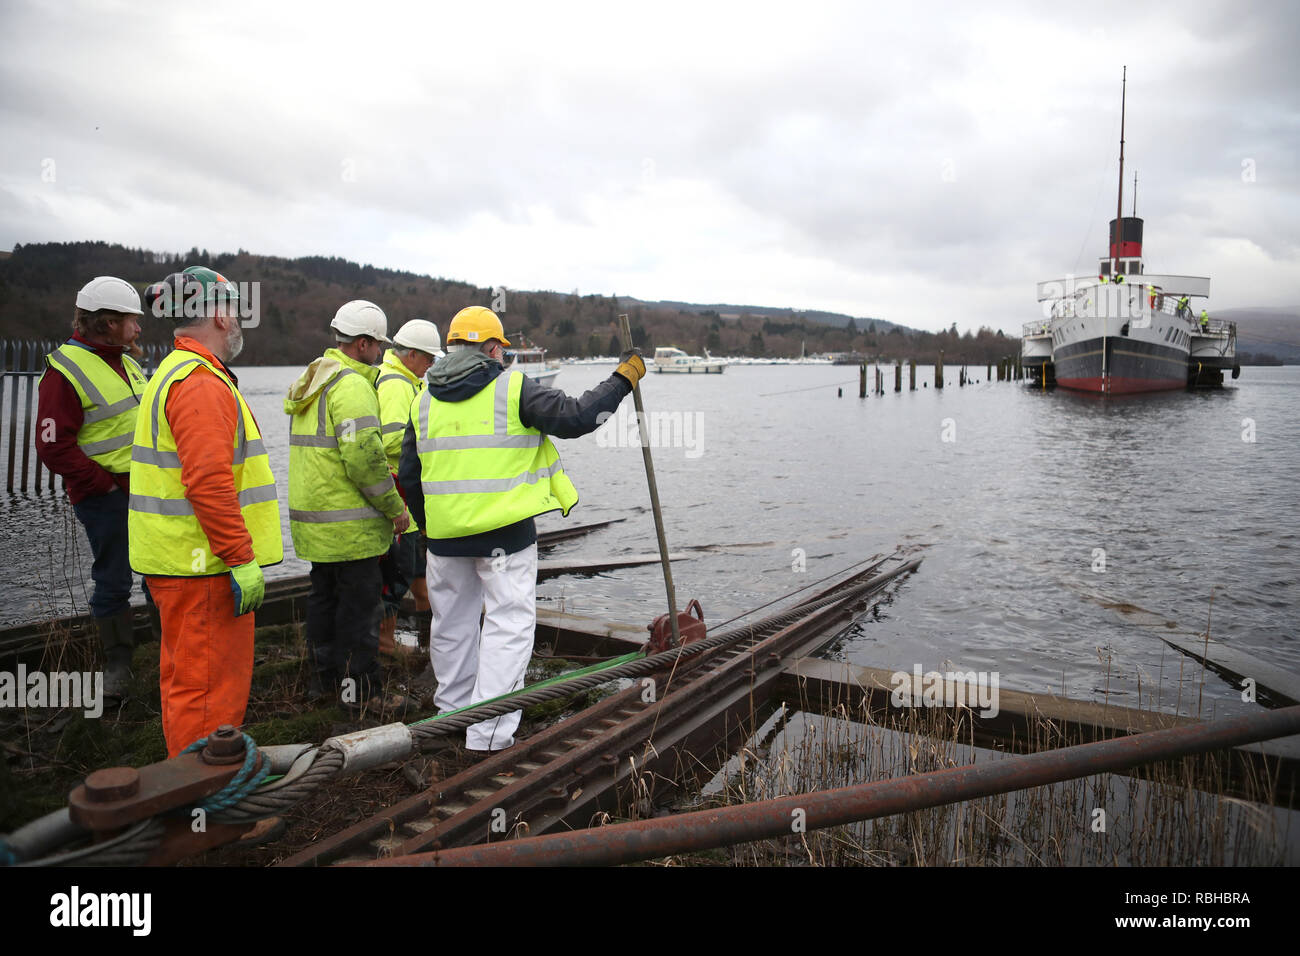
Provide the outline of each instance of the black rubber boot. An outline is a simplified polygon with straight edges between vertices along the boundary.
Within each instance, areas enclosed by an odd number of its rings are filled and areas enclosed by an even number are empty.
[[[119,702],[127,696],[132,675],[130,667],[134,648],[134,613],[129,609],[111,617],[96,619],[105,666],[104,679],[104,695],[106,699]]]

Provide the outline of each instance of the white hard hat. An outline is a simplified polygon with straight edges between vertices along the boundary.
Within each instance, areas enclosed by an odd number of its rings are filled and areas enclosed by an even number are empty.
[[[435,357],[445,354],[442,349],[440,335],[435,324],[427,320],[413,319],[403,324],[393,336],[394,344],[401,347],[415,349]]]
[[[331,328],[347,336],[369,336],[385,344],[391,344],[387,336],[387,321],[385,313],[375,304],[365,300],[352,300],[340,307],[331,323]]]
[[[123,313],[143,315],[139,294],[133,286],[120,278],[101,276],[90,281],[78,293],[76,299],[76,307],[88,311],[108,310]]]

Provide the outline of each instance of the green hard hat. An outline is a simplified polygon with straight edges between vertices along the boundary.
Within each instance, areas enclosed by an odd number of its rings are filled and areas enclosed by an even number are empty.
[[[204,301],[238,301],[239,295],[237,287],[224,276],[206,266],[192,266],[185,269],[182,274],[196,280],[204,286]]]
[[[194,311],[201,304],[233,303],[239,300],[238,288],[222,275],[205,266],[192,266],[180,273],[172,273],[162,280],[147,287],[144,293],[144,304],[153,315],[178,320]]]

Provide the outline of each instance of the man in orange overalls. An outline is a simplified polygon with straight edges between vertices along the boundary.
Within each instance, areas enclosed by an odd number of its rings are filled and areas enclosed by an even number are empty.
[[[132,453],[129,530],[131,567],[145,574],[162,619],[160,674],[163,730],[170,758],[223,724],[242,724],[250,690],[254,642],[254,609],[263,602],[263,567],[283,560],[278,496],[260,430],[227,365],[241,350],[243,342],[236,286],[211,269],[194,266],[146,289],[146,302],[153,313],[175,319],[175,349],[163,360],[142,397]]]

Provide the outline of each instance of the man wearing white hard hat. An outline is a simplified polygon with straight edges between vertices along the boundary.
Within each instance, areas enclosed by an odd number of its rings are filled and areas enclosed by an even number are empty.
[[[136,342],[141,328],[137,317],[143,314],[137,289],[118,277],[96,277],[77,293],[72,337],[46,357],[47,370],[39,382],[37,455],[50,472],[61,475],[74,511],[86,531],[93,556],[91,610],[97,624],[104,657],[106,698],[120,700],[127,690],[133,646],[133,621],[129,601],[135,579],[129,562],[128,533],[129,474],[132,442],[140,398],[147,380],[134,356],[142,354]]]
[[[380,408],[381,430],[390,470],[395,476],[399,466],[403,433],[410,420],[411,405],[424,387],[424,377],[439,356],[444,354],[436,324],[423,319],[414,319],[403,324],[393,336],[393,347],[385,353],[377,384]],[[390,550],[382,561],[385,611],[379,638],[380,655],[399,657],[399,650],[395,640],[396,619],[402,597],[409,591],[412,595],[419,624],[420,645],[427,648],[430,616],[425,577],[425,554],[423,536],[419,528],[413,528],[396,537]]]
[[[305,632],[312,666],[312,691],[319,694],[337,694],[339,702],[351,710],[405,711],[406,700],[383,697],[378,651],[382,583],[379,558],[389,550],[394,534],[406,531],[412,521],[390,472],[382,438],[377,383],[381,351],[389,342],[385,312],[372,302],[357,299],[341,306],[330,325],[337,345],[312,362],[290,388],[283,408],[291,417],[289,491],[290,529],[296,554],[312,564]]]

